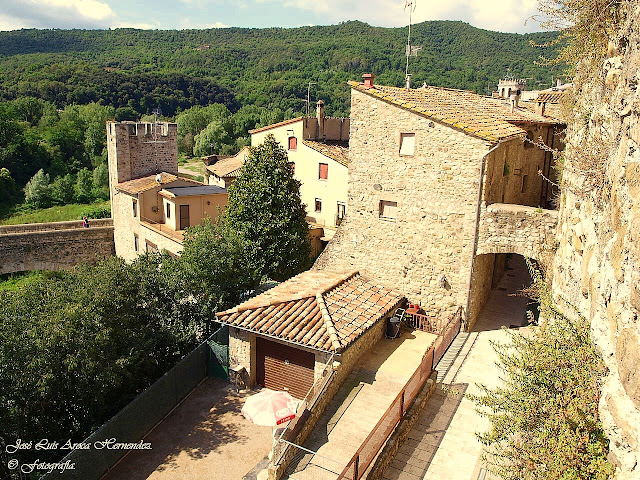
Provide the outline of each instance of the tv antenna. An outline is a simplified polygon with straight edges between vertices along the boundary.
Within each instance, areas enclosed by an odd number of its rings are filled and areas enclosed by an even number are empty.
[[[309,117],[310,113],[310,91],[311,85],[315,85],[318,83],[316,82],[309,81],[308,86],[306,101],[306,116]]]
[[[405,0],[405,4],[404,9],[409,11],[409,15],[408,36],[406,48],[406,63],[405,76],[407,88],[410,88],[409,59],[410,56],[417,56],[418,52],[422,49],[422,46],[411,46],[411,37],[412,15],[416,8],[416,0]]]

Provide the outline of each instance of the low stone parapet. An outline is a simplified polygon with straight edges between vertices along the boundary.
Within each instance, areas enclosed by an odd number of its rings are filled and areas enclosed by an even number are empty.
[[[40,224],[30,224],[0,227],[0,274],[12,273],[33,270],[55,270],[68,269],[79,263],[95,263],[98,259],[114,255],[113,225],[111,218],[102,220],[91,220],[89,228],[82,228],[82,222],[59,222]]]
[[[558,211],[520,205],[495,203],[482,208],[478,234],[477,255],[492,253],[515,253],[534,259],[541,260],[541,256],[545,251],[553,248],[558,220]]]

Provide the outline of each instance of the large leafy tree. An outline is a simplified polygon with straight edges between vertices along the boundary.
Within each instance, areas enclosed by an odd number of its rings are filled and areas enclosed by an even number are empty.
[[[15,292],[0,290],[0,385],[0,444],[20,438],[26,441],[44,438],[80,440],[101,424],[195,347],[202,334],[202,325],[197,315],[197,307],[184,288],[184,278],[178,260],[165,255],[154,254],[140,257],[130,264],[116,257],[105,260],[94,267],[80,266],[67,273],[48,274]],[[21,460],[55,460],[61,452],[28,451]],[[0,466],[0,478],[11,478],[4,462]]]
[[[207,219],[202,224],[189,228],[185,234],[184,249],[181,254],[180,262],[186,290],[191,298],[197,306],[197,315],[206,320],[212,318],[214,313],[239,303],[243,294],[255,288],[261,279],[252,268],[250,260],[250,244],[229,226],[228,222],[221,220],[214,223]]]
[[[288,161],[287,153],[272,135],[268,135],[263,143],[250,149],[250,154],[242,168],[240,176],[229,188],[229,202],[226,214],[230,227],[234,229],[246,243],[250,250],[249,262],[255,272],[263,277],[269,277],[276,280],[284,280],[304,270],[310,263],[310,245],[308,239],[308,226],[305,219],[305,208],[300,198],[300,182],[295,179]]]

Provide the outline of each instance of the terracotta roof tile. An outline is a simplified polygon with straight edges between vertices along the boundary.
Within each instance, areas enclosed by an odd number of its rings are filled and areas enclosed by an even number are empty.
[[[342,273],[319,271],[307,271],[229,310],[217,314],[219,322],[243,329],[274,336],[283,340],[316,349],[339,353],[399,304],[401,297],[390,290],[379,287],[363,277],[358,272]]]
[[[161,180],[159,183],[155,180],[157,175],[152,175],[139,178],[116,184],[115,188],[119,191],[133,195],[135,195],[151,189],[159,185],[163,185],[177,180],[178,176],[164,172],[159,173]],[[193,182],[198,185],[202,185],[198,182]]]
[[[567,91],[553,91],[551,92],[541,92],[537,97],[535,102],[560,103],[565,96]]]
[[[258,128],[251,130],[248,131],[249,134],[259,133],[260,132],[265,131],[285,125],[286,125],[297,122],[303,120],[304,117],[298,117],[292,119],[286,120],[273,124]]]
[[[349,148],[348,141],[326,141],[324,142],[308,140],[303,140],[303,144],[336,161],[344,166],[348,166],[349,162]]]
[[[427,117],[459,129],[470,134],[489,141],[496,141],[512,137],[525,135],[526,131],[515,123],[529,123],[554,124],[553,120],[522,109],[516,108],[512,113],[509,105],[504,100],[478,95],[469,91],[428,86],[409,90],[402,88],[378,85],[372,88],[368,88],[359,83],[350,81],[348,85],[359,91]]]
[[[207,170],[221,178],[226,177],[237,177],[241,168],[242,167],[249,152],[247,146],[234,156],[222,159],[213,164],[206,167]]]

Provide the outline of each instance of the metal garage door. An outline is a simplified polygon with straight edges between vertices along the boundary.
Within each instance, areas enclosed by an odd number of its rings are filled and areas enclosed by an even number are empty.
[[[288,391],[294,398],[303,399],[314,383],[314,371],[315,357],[313,353],[290,346],[267,340],[261,337],[256,338],[256,383],[270,389]]]

